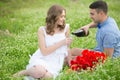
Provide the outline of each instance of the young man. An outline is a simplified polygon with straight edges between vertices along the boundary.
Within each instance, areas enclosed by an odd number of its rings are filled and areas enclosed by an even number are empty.
[[[106,2],[102,1],[96,1],[92,3],[92,5],[91,3],[89,7],[90,9],[90,18],[94,21],[82,27],[82,29],[84,29],[87,35],[87,31],[88,33],[89,28],[97,28],[96,38],[97,44],[94,50],[98,51],[103,52],[108,56],[112,58],[114,58],[120,56],[120,32],[118,27],[114,19],[108,16],[107,14],[108,10],[108,6],[107,6]],[[71,52],[73,56],[76,55],[80,55],[79,53],[82,51],[78,48],[74,48],[70,50],[72,51]]]

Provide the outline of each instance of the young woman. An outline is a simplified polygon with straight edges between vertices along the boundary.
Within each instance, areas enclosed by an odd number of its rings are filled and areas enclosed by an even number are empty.
[[[58,75],[60,70],[62,69],[64,62],[65,59],[68,54],[68,47],[71,43],[71,38],[69,38],[69,25],[67,24],[65,24],[66,16],[66,10],[62,7],[58,5],[54,5],[50,7],[47,13],[46,22],[46,26],[43,26],[39,28],[38,32],[38,36],[39,48],[31,57],[28,65],[26,70],[23,70],[13,75],[16,76],[30,76],[36,79],[39,78],[49,78],[54,77],[54,78]]]

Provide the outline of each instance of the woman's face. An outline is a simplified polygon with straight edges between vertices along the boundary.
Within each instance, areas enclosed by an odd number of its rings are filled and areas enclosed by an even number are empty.
[[[61,15],[57,17],[59,18],[58,19],[56,23],[58,24],[56,25],[63,25],[65,21],[66,17],[65,11],[63,10]]]

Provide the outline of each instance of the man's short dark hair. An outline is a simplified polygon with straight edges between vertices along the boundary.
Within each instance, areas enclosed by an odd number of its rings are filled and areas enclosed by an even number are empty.
[[[107,3],[105,1],[99,0],[97,1],[96,1],[91,4],[90,4],[89,8],[92,9],[96,9],[97,11],[98,12],[102,10],[103,12],[107,14],[108,8]]]

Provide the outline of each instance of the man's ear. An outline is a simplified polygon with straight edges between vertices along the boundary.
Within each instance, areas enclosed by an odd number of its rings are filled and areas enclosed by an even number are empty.
[[[105,13],[102,11],[99,12],[100,15],[104,15]]]

